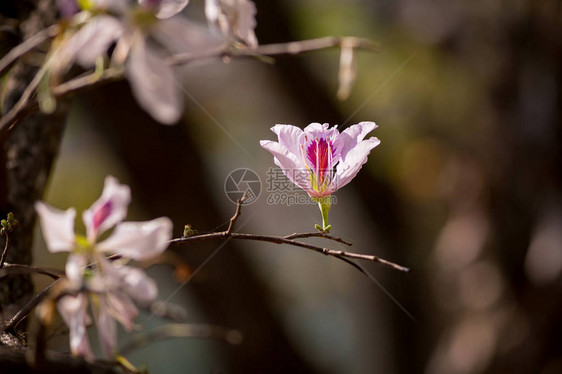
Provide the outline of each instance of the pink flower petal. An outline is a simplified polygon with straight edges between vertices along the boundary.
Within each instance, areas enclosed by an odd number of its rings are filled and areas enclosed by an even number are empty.
[[[306,172],[306,168],[305,164],[285,147],[280,144],[279,143],[267,140],[261,140],[260,145],[274,155],[274,163],[281,168],[283,172],[291,182],[304,189],[307,190],[309,187],[307,183],[308,178],[298,178],[301,174]]]
[[[96,249],[100,251],[117,253],[129,258],[137,260],[145,260],[156,256],[163,252],[168,246],[168,242],[172,237],[172,232],[173,224],[166,216],[146,222],[125,222],[118,225],[110,237],[97,245]]]
[[[326,138],[330,132],[331,134],[335,128],[337,130],[335,127],[329,130],[328,131],[328,126],[330,126],[326,123],[324,124],[316,123],[312,123],[305,127],[303,131],[305,133],[308,140],[318,138]]]
[[[96,238],[102,233],[124,219],[127,213],[127,208],[130,202],[130,188],[126,185],[120,184],[116,178],[109,176],[105,179],[104,189],[100,198],[87,210],[83,214],[83,220],[86,227],[88,239],[91,243],[95,242]]]
[[[364,140],[359,143],[345,155],[345,157],[341,160],[336,169],[336,189],[340,189],[347,184],[357,175],[363,164],[365,164],[368,156],[371,150],[380,144],[380,140],[372,136],[369,140]]]
[[[341,151],[343,157],[360,142],[364,139],[367,134],[373,130],[378,127],[374,122],[364,121],[357,124],[351,126],[345,130],[340,134],[340,138],[342,142],[342,147]]]
[[[296,158],[301,158],[301,151],[300,146],[299,139],[303,132],[300,128],[292,125],[277,124],[271,128],[272,133],[273,132],[278,136],[279,144],[287,148],[288,151],[295,155]]]
[[[74,208],[71,208],[65,211],[56,209],[43,202],[39,201],[35,203],[35,208],[38,214],[43,234],[48,248],[50,252],[72,251],[74,244],[75,238],[74,229],[74,223],[76,212]]]

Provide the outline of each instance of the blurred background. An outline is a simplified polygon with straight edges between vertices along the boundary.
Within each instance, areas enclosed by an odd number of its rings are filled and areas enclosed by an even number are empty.
[[[371,264],[364,264],[378,281],[377,285],[343,262],[301,249],[264,243],[210,242],[174,248],[193,274],[186,283],[169,265],[158,265],[149,270],[160,285],[160,299],[185,306],[189,323],[211,323],[241,330],[245,340],[237,347],[214,341],[180,339],[155,343],[132,354],[131,360],[155,373],[461,373],[562,373],[562,232],[561,159],[562,17],[560,1],[339,0],[259,0],[256,33],[261,44],[327,36],[359,35],[382,43],[382,53],[356,52],[357,78],[348,101],[336,100],[339,53],[337,49],[277,58],[274,65],[250,59],[197,63],[182,68],[186,109],[182,122],[175,126],[158,125],[136,105],[126,82],[115,83],[75,97],[68,118],[63,143],[45,198],[59,208],[85,209],[100,195],[105,175],[112,174],[131,186],[133,198],[129,221],[168,216],[174,221],[176,238],[188,223],[201,232],[225,229],[235,207],[224,193],[225,177],[236,168],[251,168],[262,179],[262,194],[255,203],[245,206],[236,228],[243,232],[283,235],[312,230],[321,217],[315,204],[288,205],[267,203],[267,174],[274,158],[259,146],[259,139],[276,139],[269,127],[279,123],[303,127],[312,122],[339,124],[341,129],[366,119],[380,125],[371,135],[381,139],[357,178],[339,192],[330,214],[334,234],[353,241],[353,251],[377,255],[414,269],[409,275]],[[65,258],[47,254],[41,234],[36,235],[34,263],[62,267]],[[202,1],[194,0],[184,13],[202,18]],[[138,319],[150,329],[164,322],[146,314]],[[334,249],[344,249],[336,243],[324,243]]]

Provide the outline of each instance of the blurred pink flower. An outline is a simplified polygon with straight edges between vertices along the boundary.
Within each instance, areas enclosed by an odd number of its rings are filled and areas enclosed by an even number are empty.
[[[78,292],[84,289],[88,292],[61,297],[57,307],[70,330],[70,344],[73,354],[82,356],[89,360],[93,359],[86,331],[90,318],[87,312],[88,296],[91,300],[102,347],[107,356],[115,352],[116,336],[115,319],[128,329],[133,328],[133,320],[139,314],[134,302],[148,303],[157,297],[157,286],[142,270],[114,262],[105,259],[108,253],[119,254],[123,259],[144,260],[157,256],[165,250],[172,235],[172,222],[165,217],[145,222],[120,222],[125,218],[130,200],[130,190],[128,186],[120,184],[115,178],[108,176],[105,181],[104,189],[101,196],[82,216],[86,229],[86,236],[76,235],[74,229],[75,209],[71,208],[65,211],[58,210],[42,202],[37,202],[35,206],[39,216],[42,230],[48,249],[52,252],[70,251],[67,261],[65,271],[70,288]],[[113,231],[106,239],[98,242],[100,235],[114,226]],[[91,269],[86,269],[89,264],[96,265]]]
[[[69,19],[77,13],[78,13],[79,9],[76,0],[56,0],[56,4],[60,14],[63,19]]]
[[[352,126],[340,133],[336,126],[329,128],[327,124],[312,123],[303,130],[291,125],[276,125],[271,129],[278,137],[278,142],[267,140],[261,140],[260,145],[273,154],[275,164],[280,167],[289,180],[307,192],[313,199],[319,203],[323,218],[322,230],[328,230],[327,217],[330,206],[330,195],[350,182],[358,173],[373,148],[381,143],[375,136],[364,141],[365,136],[377,127],[374,122],[361,122]]]

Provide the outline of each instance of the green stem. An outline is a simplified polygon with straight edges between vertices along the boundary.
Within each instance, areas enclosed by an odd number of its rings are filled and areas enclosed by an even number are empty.
[[[326,196],[322,197],[314,198],[312,199],[317,202],[320,209],[322,216],[322,227],[316,224],[316,228],[320,231],[328,233],[330,231],[331,227],[332,226],[328,224],[328,217],[329,211],[331,207],[331,196]]]

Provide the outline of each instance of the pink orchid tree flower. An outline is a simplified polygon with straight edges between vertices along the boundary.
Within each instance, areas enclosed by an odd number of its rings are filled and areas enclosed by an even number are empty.
[[[328,224],[328,215],[331,205],[331,194],[349,183],[358,173],[373,148],[380,144],[380,140],[373,136],[365,140],[366,135],[377,127],[375,123],[365,121],[351,126],[340,133],[336,126],[329,128],[329,124],[312,123],[303,130],[295,126],[289,125],[276,125],[270,129],[278,136],[278,142],[267,140],[261,140],[260,145],[274,155],[274,163],[280,167],[289,180],[308,193],[311,198],[319,204],[323,222],[322,227],[315,225],[320,231],[329,232],[332,226]]]
[[[66,264],[65,271],[69,286],[78,295],[68,295],[61,298],[57,304],[59,311],[70,331],[70,345],[72,353],[92,361],[94,357],[89,344],[86,328],[91,319],[87,311],[88,303],[92,306],[100,340],[104,352],[110,356],[115,353],[116,339],[116,320],[129,330],[133,329],[133,322],[138,314],[136,303],[149,303],[157,297],[157,285],[142,270],[123,264],[129,259],[143,261],[154,257],[165,251],[172,236],[172,223],[168,218],[164,217],[145,222],[122,222],[126,215],[130,197],[130,188],[118,182],[116,178],[107,176],[101,196],[82,216],[86,229],[86,236],[76,235],[74,231],[74,223],[76,212],[74,208],[63,211],[54,208],[43,202],[36,202],[35,207],[39,217],[42,230],[49,252],[70,252]],[[105,257],[109,254],[117,254],[121,256],[121,260],[111,262]],[[100,241],[100,236],[111,228],[115,228],[106,239]]]

